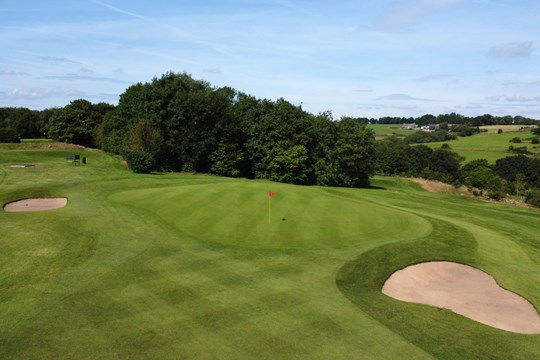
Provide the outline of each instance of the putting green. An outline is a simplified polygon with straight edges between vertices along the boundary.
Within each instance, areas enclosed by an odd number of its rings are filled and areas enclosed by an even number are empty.
[[[162,219],[168,225],[200,241],[245,247],[283,249],[311,249],[352,246],[359,244],[365,245],[414,239],[427,235],[432,229],[430,223],[418,216],[369,202],[369,192],[378,190],[366,190],[366,199],[348,198],[343,194],[336,194],[317,187],[306,187],[281,184],[268,184],[275,193],[271,206],[271,223],[269,223],[269,189],[264,183],[243,181],[156,188],[125,191],[112,195],[109,199],[134,207],[148,211]]]

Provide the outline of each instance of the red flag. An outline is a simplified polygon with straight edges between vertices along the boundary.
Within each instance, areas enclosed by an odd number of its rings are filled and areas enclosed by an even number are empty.
[[[272,198],[274,197],[275,193],[271,191],[269,193],[269,197]]]

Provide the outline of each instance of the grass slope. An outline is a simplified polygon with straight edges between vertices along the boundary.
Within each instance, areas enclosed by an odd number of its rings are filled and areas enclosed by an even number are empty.
[[[394,271],[419,261],[445,259],[471,264],[493,274],[501,285],[526,297],[539,309],[540,305],[540,243],[540,211],[479,202],[457,196],[425,193],[416,184],[388,178],[375,178],[373,189],[342,189],[299,186],[186,174],[136,175],[122,168],[117,159],[95,151],[64,149],[57,145],[24,143],[18,146],[0,146],[0,202],[36,196],[68,196],[68,207],[41,213],[0,213],[0,359],[112,358],[421,358],[540,358],[540,335],[517,335],[478,324],[448,311],[393,300],[379,293],[383,281]],[[76,152],[89,159],[86,166],[65,162],[65,156]],[[277,193],[272,202],[272,224],[268,224],[268,190]],[[35,164],[34,168],[9,168],[14,163]]]
[[[467,137],[460,137],[455,140],[444,142],[428,143],[427,145],[433,148],[438,148],[444,143],[450,144],[451,149],[461,155],[468,161],[479,159],[486,159],[492,164],[497,160],[504,157],[516,155],[516,154],[508,151],[508,146],[519,147],[525,147],[536,156],[540,156],[540,148],[539,148],[526,139],[533,137],[533,134],[529,131],[525,132],[521,131],[511,132],[506,131],[500,134],[496,133],[483,133],[477,134]],[[523,143],[510,143],[510,139],[517,137],[522,139]]]

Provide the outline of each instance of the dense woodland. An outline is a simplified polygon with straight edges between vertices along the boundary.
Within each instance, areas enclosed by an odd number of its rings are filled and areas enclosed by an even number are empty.
[[[22,138],[51,138],[55,140],[99,148],[111,153],[122,155],[134,172],[171,171],[192,171],[226,176],[265,179],[286,183],[354,187],[369,187],[369,178],[376,173],[427,178],[469,187],[479,194],[498,200],[508,194],[524,196],[529,203],[540,206],[540,159],[520,155],[499,159],[494,166],[482,159],[464,164],[459,155],[448,148],[432,149],[424,145],[409,145],[415,143],[450,140],[458,136],[467,136],[477,132],[480,125],[502,125],[511,124],[536,125],[538,121],[518,116],[498,117],[487,115],[471,118],[456,114],[438,115],[427,115],[417,118],[386,118],[374,119],[345,117],[335,121],[329,112],[313,115],[283,99],[276,100],[258,99],[228,87],[216,88],[206,82],[194,79],[188,74],[170,72],[147,83],[139,83],[129,87],[121,96],[117,107],[104,103],[94,104],[82,99],[73,101],[65,107],[35,111],[23,108],[0,108],[0,142],[18,142]],[[369,123],[389,124],[414,123],[420,126],[433,123],[440,124],[441,129],[434,133],[416,132],[404,139],[391,138],[375,142],[374,132],[365,126]],[[533,131],[540,136],[540,126]],[[454,125],[449,132],[448,124]]]

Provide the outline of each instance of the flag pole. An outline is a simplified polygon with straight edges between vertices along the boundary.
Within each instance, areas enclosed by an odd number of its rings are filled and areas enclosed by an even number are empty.
[[[271,224],[271,201],[272,197],[271,194],[270,196],[271,192],[269,192],[269,214],[268,218],[269,220],[269,224]]]
[[[268,210],[268,216],[269,224],[271,224],[271,200],[275,194],[273,191],[269,191]]]

